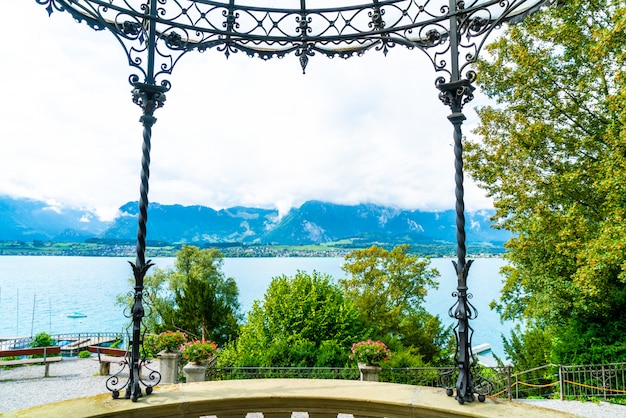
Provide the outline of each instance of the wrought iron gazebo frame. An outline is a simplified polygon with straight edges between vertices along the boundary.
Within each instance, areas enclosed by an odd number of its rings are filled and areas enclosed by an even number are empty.
[[[289,8],[257,6],[250,0],[34,0],[45,7],[49,15],[56,11],[69,13],[78,22],[84,22],[94,30],[109,30],[121,44],[133,71],[129,78],[133,102],[142,108],[143,137],[136,259],[132,265],[135,281],[131,310],[132,330],[128,381],[120,384],[117,375],[107,381],[107,386],[117,398],[121,389],[126,389],[125,397],[136,401],[142,394],[141,384],[149,395],[161,377],[152,373],[148,382],[142,380],[139,371],[145,359],[141,353],[144,285],[143,280],[152,263],[145,260],[151,138],[155,110],[163,106],[166,92],[172,87],[168,79],[175,65],[186,52],[214,49],[228,56],[239,52],[266,60],[293,54],[299,58],[302,71],[306,71],[310,58],[318,54],[333,58],[349,58],[373,49],[385,53],[397,45],[426,52],[438,76],[435,81],[441,101],[452,110],[448,117],[454,129],[457,260],[453,262],[457,277],[456,301],[448,313],[458,322],[454,328],[457,345],[455,360],[457,368],[456,399],[461,403],[474,401],[476,392],[481,402],[486,394],[477,389],[472,375],[473,357],[471,348],[472,328],[469,322],[478,315],[469,298],[467,279],[472,260],[466,261],[463,172],[462,124],[465,119],[462,107],[472,100],[476,75],[472,68],[490,33],[505,23],[514,24],[554,0],[362,0],[369,3],[331,7],[309,8],[306,0],[299,0],[299,8]],[[453,395],[452,387],[448,385],[448,395]]]

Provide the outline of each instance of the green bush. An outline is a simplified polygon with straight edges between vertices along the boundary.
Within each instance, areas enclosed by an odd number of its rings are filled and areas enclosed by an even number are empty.
[[[29,346],[33,348],[36,347],[45,347],[54,346],[57,344],[55,340],[52,339],[50,335],[44,332],[41,332],[37,334],[33,340],[29,345]]]
[[[156,340],[156,336],[151,334],[147,335],[144,336],[142,347],[142,356],[146,358],[155,358],[157,353],[155,353]]]
[[[91,357],[91,353],[87,350],[84,350],[79,352],[78,357],[82,359],[86,358],[90,358]]]
[[[621,318],[616,313],[613,317],[605,318],[598,317],[576,318],[570,318],[556,331],[552,349],[551,362],[562,364],[595,364],[618,363],[626,361],[626,343],[623,336],[626,332],[626,326]],[[612,318],[620,318],[615,320]]]
[[[410,347],[405,349],[401,349],[398,351],[394,351],[393,354],[387,362],[384,363],[387,368],[415,368],[422,367],[426,366],[423,360],[423,356],[420,352],[418,348]]]
[[[340,343],[334,340],[325,340],[320,343],[315,360],[315,367],[330,367],[340,365],[344,362],[347,363],[346,350]]]
[[[343,367],[347,364],[351,343],[365,337],[368,330],[364,328],[358,313],[349,299],[345,297],[340,287],[334,283],[331,277],[314,271],[310,273],[298,271],[294,277],[280,276],[273,278],[262,300],[255,301],[236,343],[229,343],[220,353],[219,365],[223,366],[306,367]]]

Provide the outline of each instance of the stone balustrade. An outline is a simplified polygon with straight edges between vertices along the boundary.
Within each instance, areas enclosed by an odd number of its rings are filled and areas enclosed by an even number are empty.
[[[112,399],[110,393],[60,402],[6,413],[3,417],[21,417],[38,418],[61,417],[65,418],[84,417],[118,417],[141,418],[173,417],[196,418],[212,417],[223,418],[244,418],[250,413],[267,418],[289,418],[294,413],[307,413],[309,418],[337,418],[338,414],[347,414],[357,418],[504,417],[524,417],[528,418],[567,417],[571,415],[522,403],[489,398],[483,403],[476,401],[462,406],[452,397],[447,396],[444,389],[388,383],[336,380],[294,379],[261,379],[257,380],[239,380],[206,382],[157,386],[151,395],[142,397],[136,402],[124,399]]]

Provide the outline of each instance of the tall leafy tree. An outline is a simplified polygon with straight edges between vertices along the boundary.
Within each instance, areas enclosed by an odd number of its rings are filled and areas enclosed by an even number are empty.
[[[192,246],[183,246],[178,253],[174,267],[165,270],[156,268],[153,274],[146,276],[145,283],[151,315],[147,324],[149,331],[158,332],[169,330],[182,330],[197,338],[215,341],[221,346],[238,335],[240,315],[239,292],[235,279],[225,277],[222,271],[223,256],[217,249],[202,249]]]
[[[409,245],[400,245],[390,251],[376,246],[367,249],[353,251],[345,257],[344,271],[349,274],[348,278],[339,280],[345,293],[355,304],[363,320],[371,330],[373,337],[389,340],[398,339],[404,348],[414,347],[422,355],[427,362],[438,360],[442,354],[449,332],[443,329],[439,318],[426,312],[422,304],[429,288],[437,288],[437,283],[435,279],[439,274],[437,270],[429,267],[430,261],[411,254]]]
[[[350,300],[345,297],[339,287],[332,281],[330,276],[316,272],[308,273],[300,271],[293,277],[281,276],[273,278],[262,301],[255,301],[236,343],[229,345],[220,357],[221,364],[240,366],[344,366],[348,361],[351,344],[359,340],[366,332]]]
[[[505,281],[501,300],[494,304],[504,319],[520,319],[528,322],[530,333],[542,330],[553,338],[553,361],[577,361],[576,353],[584,352],[591,342],[605,347],[613,355],[577,357],[583,362],[626,360],[626,345],[620,342],[626,327],[622,319],[626,301],[626,140],[624,133],[626,99],[624,79],[625,0],[570,0],[537,14],[513,27],[488,47],[490,58],[481,62],[478,69],[480,87],[496,104],[479,109],[480,125],[475,131],[479,138],[466,146],[467,170],[494,199],[497,224],[515,234],[507,244],[509,266],[504,269]],[[587,330],[584,338],[572,339],[575,330]]]

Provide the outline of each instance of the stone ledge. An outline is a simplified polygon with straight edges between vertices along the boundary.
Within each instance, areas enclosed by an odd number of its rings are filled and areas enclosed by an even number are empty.
[[[308,412],[310,418],[325,418],[336,417],[338,413],[353,415],[357,418],[474,417],[538,417],[573,417],[573,415],[518,402],[487,398],[484,403],[476,402],[461,405],[452,397],[447,396],[444,389],[387,383],[335,380],[291,379],[261,379],[221,381],[157,386],[151,395],[142,397],[136,402],[124,399],[113,400],[110,393],[58,402],[6,413],[2,417],[60,417],[64,418],[93,417],[103,418],[108,417],[151,418],[216,416],[220,418],[244,418],[247,413],[262,412],[266,418],[286,418],[291,416],[291,412]]]

